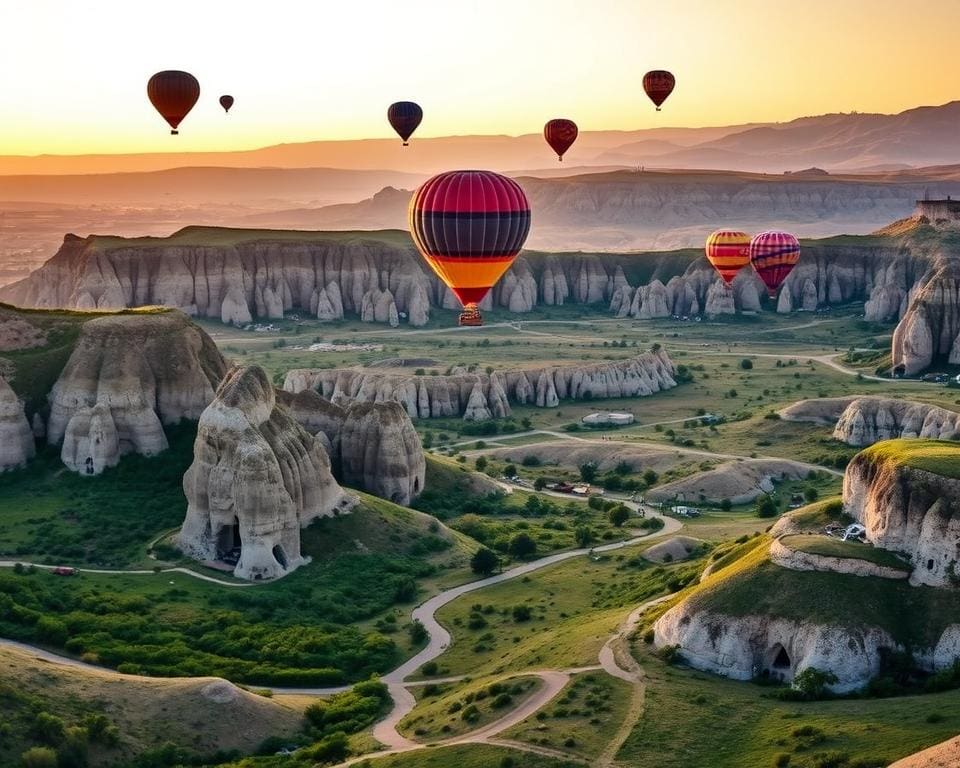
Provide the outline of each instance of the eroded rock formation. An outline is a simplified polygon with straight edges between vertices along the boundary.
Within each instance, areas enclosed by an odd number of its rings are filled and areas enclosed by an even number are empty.
[[[510,403],[554,407],[563,399],[638,397],[650,395],[676,386],[673,363],[663,349],[626,360],[586,365],[504,370],[491,373],[455,373],[443,376],[420,376],[404,373],[392,373],[371,369],[297,369],[287,372],[283,389],[293,393],[313,389],[336,404],[395,401],[401,404],[411,418],[461,417],[476,420],[504,417],[510,414]]]
[[[420,439],[407,413],[398,402],[353,402],[345,407],[331,403],[313,390],[304,390],[295,394],[279,390],[277,397],[301,426],[322,441],[327,448],[336,476],[346,485],[363,490],[402,505],[407,505],[423,491],[425,479],[425,459]]]
[[[717,503],[728,500],[735,504],[749,503],[761,495],[773,492],[777,482],[806,478],[810,471],[808,466],[793,461],[776,459],[747,459],[725,463],[713,469],[694,473],[685,478],[657,486],[645,494],[653,501],[675,501],[698,503]]]
[[[153,456],[168,447],[163,426],[185,419],[196,420],[213,398],[214,390],[226,372],[226,363],[211,339],[180,312],[169,311],[120,314],[95,318],[82,325],[79,338],[50,395],[50,413],[45,434],[50,445],[62,444],[62,458],[67,467],[86,474],[97,474],[127,452]]]
[[[189,507],[177,541],[187,554],[201,560],[222,560],[239,548],[234,574],[244,579],[271,579],[285,575],[304,562],[300,547],[300,529],[319,517],[348,512],[355,501],[334,481],[328,457],[321,443],[300,426],[284,408],[277,405],[273,386],[263,370],[256,366],[233,369],[222,382],[212,403],[202,413],[194,446],[194,461],[182,480]]]
[[[894,333],[892,345],[892,359],[894,370],[910,375],[921,372],[938,360],[953,364],[960,363],[960,282],[960,263],[940,260],[936,269],[909,291],[914,295]]]
[[[898,438],[926,438],[947,440],[954,439],[960,432],[960,413],[925,403],[891,398],[865,397],[853,400],[840,415],[833,434],[834,438],[853,446],[864,447],[880,441]]]
[[[843,495],[845,511],[865,526],[867,539],[876,546],[908,555],[913,566],[910,578],[911,583],[942,587],[952,585],[960,572],[960,480],[910,465],[909,460],[897,460],[896,453],[910,451],[913,440],[876,444],[876,449],[867,449],[855,456],[848,466],[844,478]],[[960,445],[956,449],[960,461]]]
[[[35,454],[35,444],[32,430],[25,416],[23,404],[2,376],[0,376],[0,472],[24,466]]]

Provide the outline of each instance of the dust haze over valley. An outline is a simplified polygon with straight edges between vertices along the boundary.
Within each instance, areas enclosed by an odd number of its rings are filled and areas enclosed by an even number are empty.
[[[0,46],[0,63],[18,74],[0,87],[0,730],[0,768],[575,768],[919,768],[960,765],[960,104],[950,77],[960,10],[944,0],[906,23],[897,4],[812,0],[803,7],[752,0],[658,4],[598,0],[588,7],[563,0],[317,4],[286,0],[262,7],[171,0],[150,12],[115,0],[76,6],[44,0],[17,7],[10,28],[38,31]]]

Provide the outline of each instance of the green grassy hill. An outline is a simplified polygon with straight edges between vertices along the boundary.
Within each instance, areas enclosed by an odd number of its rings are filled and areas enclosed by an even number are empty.
[[[900,465],[909,467],[955,479],[960,479],[960,445],[953,442],[923,439],[896,439],[877,443],[865,449],[861,455],[875,462],[890,466]]]

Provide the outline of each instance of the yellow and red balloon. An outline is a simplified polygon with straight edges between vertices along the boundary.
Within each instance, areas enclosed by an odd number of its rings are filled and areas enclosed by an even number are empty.
[[[741,231],[722,229],[714,232],[707,238],[705,248],[706,257],[727,285],[731,284],[739,270],[750,263],[749,249],[751,241],[751,236]]]

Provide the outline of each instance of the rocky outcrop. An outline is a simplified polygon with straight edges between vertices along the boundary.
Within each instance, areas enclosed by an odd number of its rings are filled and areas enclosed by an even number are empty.
[[[911,299],[907,309],[895,330],[892,343],[892,362],[894,370],[909,376],[923,371],[935,362],[960,363],[960,281],[960,263],[941,259],[934,271],[923,278],[919,285],[910,289]]]
[[[679,644],[684,661],[695,668],[738,680],[767,676],[788,682],[805,669],[813,668],[834,673],[838,681],[830,687],[838,693],[860,689],[880,671],[881,649],[897,648],[897,644],[887,632],[879,628],[816,624],[760,615],[730,616],[699,609],[689,600],[670,609],[655,624],[655,643],[657,647]]]
[[[33,433],[24,413],[24,406],[2,376],[0,376],[0,472],[24,466],[35,454],[35,443]]]
[[[277,392],[277,398],[306,431],[316,436],[327,448],[335,474],[342,483],[403,505],[408,505],[423,491],[425,479],[425,458],[420,439],[406,411],[396,401],[376,402],[353,402],[345,407],[331,403],[313,390],[304,390],[295,394],[283,391]]]
[[[850,557],[843,558],[810,553],[791,547],[789,535],[773,540],[769,550],[771,562],[779,566],[793,570],[829,572],[854,575],[864,577],[874,577],[892,579],[907,579],[910,571],[881,565],[866,560]]]
[[[97,474],[127,452],[153,456],[168,447],[163,426],[185,419],[196,420],[213,398],[214,390],[226,372],[226,363],[211,339],[179,311],[116,314],[89,320],[81,326],[80,336],[50,395],[50,413],[45,434],[50,445],[62,444],[62,458],[67,467],[86,474]]]
[[[833,427],[850,403],[857,399],[856,397],[838,397],[836,398],[818,398],[798,401],[778,411],[778,415],[785,421],[808,422]]]
[[[749,503],[759,496],[773,491],[777,482],[806,478],[810,471],[810,467],[793,461],[774,459],[747,459],[725,463],[711,470],[695,473],[682,479],[660,485],[647,492],[646,497],[655,501],[672,501],[702,503],[717,503],[728,500],[735,504]]]
[[[564,399],[643,397],[676,386],[673,363],[663,349],[626,360],[586,365],[507,370],[491,373],[454,373],[442,376],[421,376],[367,369],[297,369],[287,372],[283,389],[293,393],[311,389],[336,404],[395,401],[401,404],[411,418],[438,418],[461,417],[477,420],[508,416],[511,403],[553,407]]]
[[[834,438],[853,446],[864,447],[880,441],[898,438],[923,438],[951,440],[960,435],[960,413],[925,403],[891,398],[866,397],[853,400],[839,417],[833,434]]]
[[[913,565],[910,583],[942,587],[952,585],[960,572],[960,490],[960,480],[920,468],[912,463],[915,452],[932,445],[957,454],[956,463],[960,467],[960,447],[950,443],[929,443],[917,441],[901,440],[880,443],[859,453],[849,464],[844,477],[843,494],[845,511],[865,526],[867,539],[875,546],[901,553],[908,557]]]
[[[306,561],[300,550],[300,530],[317,518],[349,511],[355,501],[343,492],[332,476],[329,459],[320,442],[297,424],[290,414],[276,403],[274,389],[264,371],[256,366],[233,369],[217,390],[216,397],[201,415],[194,447],[194,460],[182,481],[189,508],[177,540],[184,552],[200,560],[222,560],[239,548],[234,575],[246,579],[271,579],[285,575]]]

